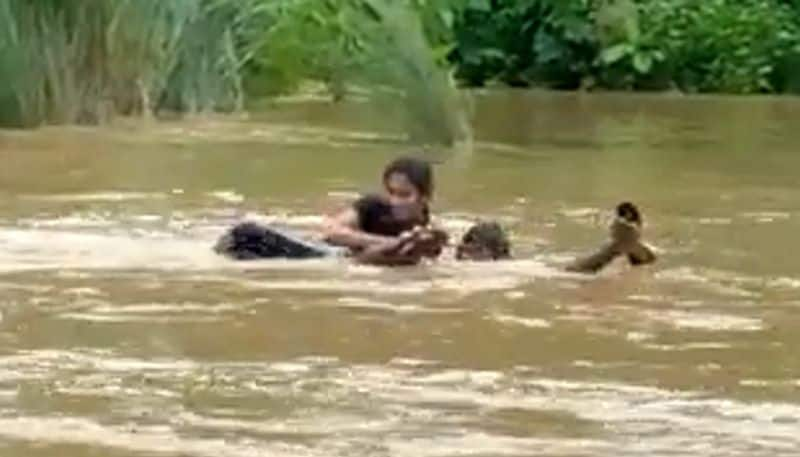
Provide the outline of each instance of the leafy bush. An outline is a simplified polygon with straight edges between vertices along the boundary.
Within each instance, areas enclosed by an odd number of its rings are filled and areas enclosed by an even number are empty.
[[[455,48],[451,58],[457,68],[457,76],[471,85],[481,86],[488,82],[498,81],[515,86],[537,84],[565,88],[574,88],[579,86],[583,77],[588,74],[597,46],[597,41],[590,15],[589,0],[472,0],[466,3],[461,15],[455,22]]]
[[[450,58],[458,69],[458,76],[469,85],[482,85],[493,80],[512,85],[540,85],[559,88],[572,88],[597,86],[616,89],[661,89],[674,87],[685,91],[746,93],[782,91],[796,88],[800,82],[797,74],[800,61],[800,2],[769,0],[470,0],[455,23],[456,47]]]
[[[360,85],[404,100],[409,120],[416,123],[417,135],[437,137],[439,141],[451,142],[468,136],[462,100],[454,88],[454,78],[471,87],[495,83],[517,86],[541,86],[553,88],[678,89],[689,92],[800,92],[800,0],[172,0],[71,0],[7,0],[0,2],[0,124],[36,124],[44,122],[99,122],[118,114],[150,115],[160,109],[196,112],[242,107],[245,94],[256,96],[296,90],[304,80],[323,81],[337,98],[345,95],[347,86]]]
[[[800,28],[797,21],[797,13],[781,3],[770,0],[705,0],[701,2],[689,0],[650,0],[642,5],[642,27],[648,34],[642,39],[663,51],[665,64],[661,70],[668,73],[675,85],[685,91],[750,93],[782,90],[784,85],[781,81],[788,75],[778,72],[785,61],[800,52]]]
[[[405,115],[411,135],[422,141],[434,141],[450,144],[468,139],[469,132],[460,98],[451,79],[446,58],[455,10],[452,5],[458,0],[423,1],[419,0],[285,0],[272,9],[274,24],[265,30],[249,67],[248,86],[267,94],[294,90],[304,81],[310,79],[324,82],[337,98],[344,96],[348,85],[356,85],[366,88],[373,97],[389,93],[392,106],[399,99],[403,101]]]

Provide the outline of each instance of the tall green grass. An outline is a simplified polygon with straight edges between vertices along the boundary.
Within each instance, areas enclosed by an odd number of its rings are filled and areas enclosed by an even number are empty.
[[[469,141],[471,137],[468,106],[465,94],[458,91],[446,57],[449,46],[437,47],[431,40],[426,32],[422,12],[405,4],[390,0],[371,0],[370,5],[377,19],[374,30],[370,58],[367,62],[367,73],[377,82],[382,82],[399,91],[405,106],[406,124],[412,139],[416,142],[454,144]]]
[[[0,4],[0,124],[29,126],[48,123],[101,123],[117,115],[135,115],[150,116],[161,109],[173,109],[189,113],[220,109],[232,109],[241,105],[240,59],[236,51],[233,28],[251,2],[200,0],[3,0]]]
[[[448,49],[438,48],[438,35],[450,33],[452,14],[447,16],[452,0],[196,0],[0,0],[0,125],[36,126],[45,123],[103,123],[118,115],[150,117],[162,110],[189,113],[242,109],[246,92],[242,74],[250,74],[249,79],[290,90],[309,79],[324,82],[338,98],[345,95],[347,86],[367,87],[375,98],[401,108],[411,137],[417,142],[454,143],[468,141],[470,134],[463,97],[456,89],[446,57]]]
[[[387,107],[387,112],[399,111],[411,140],[417,143],[453,144],[467,142],[471,139],[466,96],[457,90],[446,58],[449,48],[438,46],[437,34],[450,32],[449,24],[438,24],[449,10],[446,4],[455,0],[433,0],[426,2],[407,0],[284,0],[279,2],[263,2],[277,6],[272,10],[273,26],[264,30],[252,63],[250,83],[267,83],[265,93],[294,90],[304,81],[309,79],[324,82],[336,99],[347,96],[347,88],[355,86],[365,90],[378,104]]]

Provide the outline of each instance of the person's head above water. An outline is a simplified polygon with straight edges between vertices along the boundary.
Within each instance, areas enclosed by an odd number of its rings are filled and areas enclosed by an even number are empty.
[[[638,208],[633,203],[625,201],[617,205],[616,210],[616,216],[628,222],[636,224],[640,226],[642,225],[642,217],[640,212]]]
[[[426,204],[431,200],[433,191],[433,173],[429,163],[420,159],[409,157],[400,157],[388,164],[383,173],[383,184],[388,197],[392,204],[420,203]]]
[[[502,227],[497,222],[481,222],[472,226],[465,234],[456,249],[456,259],[461,260],[481,261],[506,259],[510,258],[510,243],[506,233]]]

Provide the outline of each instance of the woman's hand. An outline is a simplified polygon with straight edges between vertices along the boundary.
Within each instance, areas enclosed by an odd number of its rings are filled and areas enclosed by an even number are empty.
[[[401,234],[402,243],[399,252],[402,255],[415,255],[423,257],[434,258],[438,257],[441,253],[448,240],[448,235],[444,232],[440,230],[434,230],[428,227],[418,226],[411,230]]]

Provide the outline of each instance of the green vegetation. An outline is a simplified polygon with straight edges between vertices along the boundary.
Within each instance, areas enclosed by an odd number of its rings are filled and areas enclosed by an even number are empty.
[[[0,119],[9,124],[34,125],[46,122],[63,123],[95,123],[104,121],[116,114],[137,114],[147,116],[166,106],[189,112],[231,108],[241,103],[242,94],[239,73],[243,61],[238,57],[233,28],[247,3],[193,0],[162,1],[158,0],[6,0],[0,3]]]
[[[116,115],[150,116],[164,110],[187,113],[240,109],[246,96],[256,98],[297,91],[306,80],[321,81],[336,100],[355,93],[403,100],[410,133],[418,140],[451,143],[469,137],[466,104],[456,86],[503,85],[560,89],[676,90],[687,92],[767,93],[800,91],[800,1],[784,0],[171,0],[6,0],[0,3],[0,120],[1,124],[32,125],[43,123],[100,123]]]
[[[386,106],[401,104],[404,108],[406,125],[411,136],[418,141],[431,141],[449,144],[470,139],[464,101],[452,78],[447,56],[452,47],[452,5],[460,0],[401,1],[393,0],[285,0],[274,4],[272,27],[265,29],[248,68],[247,86],[251,93],[268,94],[295,90],[304,80],[312,79],[324,82],[336,99],[346,96],[348,85],[368,89],[367,93],[373,97],[387,100]]]
[[[772,0],[472,0],[456,24],[457,48],[451,57],[460,78],[475,86],[495,81],[511,85],[529,85],[568,89],[596,87],[614,89],[678,89],[688,92],[727,92],[736,93],[781,92],[795,89],[799,68],[795,64],[800,54],[800,2],[794,7],[788,2]]]

